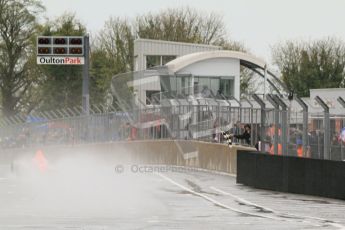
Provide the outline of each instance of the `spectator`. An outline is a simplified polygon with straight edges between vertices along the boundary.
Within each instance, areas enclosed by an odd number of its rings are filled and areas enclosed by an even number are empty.
[[[340,138],[336,135],[338,134],[334,134],[332,138],[331,145],[331,160],[341,160],[341,149],[340,140],[339,142]]]
[[[249,124],[246,124],[244,127],[245,130],[244,131],[242,134],[230,134],[230,137],[234,137],[238,139],[242,139],[246,141],[244,142],[249,145],[251,144],[251,128]]]

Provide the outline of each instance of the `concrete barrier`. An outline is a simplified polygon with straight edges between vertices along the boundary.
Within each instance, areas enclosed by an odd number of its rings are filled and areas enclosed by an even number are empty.
[[[239,151],[237,162],[238,170],[236,179],[238,183],[257,188],[285,192],[320,196],[345,200],[345,162],[294,157],[271,155],[255,152],[245,152]]]
[[[234,145],[230,147],[224,144],[194,141],[180,140],[148,140],[146,141],[129,141],[105,143],[63,146],[46,146],[27,149],[14,149],[2,150],[0,157],[1,162],[7,162],[10,164],[16,160],[26,158],[30,160],[39,149],[43,151],[47,159],[51,162],[53,162],[67,155],[72,155],[79,154],[96,156],[103,159],[107,162],[116,164],[123,163],[158,164],[182,166],[193,167],[223,172],[232,174],[236,174],[237,170],[237,150],[243,150],[254,151],[254,148]]]

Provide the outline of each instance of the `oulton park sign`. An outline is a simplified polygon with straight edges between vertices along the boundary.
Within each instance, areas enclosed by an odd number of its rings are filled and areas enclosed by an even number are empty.
[[[85,65],[85,55],[84,48],[85,50],[84,44],[85,45],[83,36],[37,36],[37,64],[42,65]]]
[[[84,65],[85,61],[84,57],[65,57],[47,56],[38,56],[37,59],[37,64],[46,65]]]

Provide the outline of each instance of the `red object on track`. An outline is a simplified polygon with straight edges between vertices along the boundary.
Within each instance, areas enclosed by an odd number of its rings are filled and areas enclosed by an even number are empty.
[[[37,150],[36,155],[35,153],[34,161],[37,166],[41,172],[45,172],[47,169],[47,159],[46,159],[42,150]]]

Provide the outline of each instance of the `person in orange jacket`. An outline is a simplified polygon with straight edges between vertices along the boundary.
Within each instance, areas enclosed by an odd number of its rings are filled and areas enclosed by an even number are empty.
[[[296,149],[297,153],[298,158],[299,157],[303,157],[303,151],[302,140],[298,139],[296,145],[297,143],[297,151]]]
[[[278,155],[282,155],[282,146],[279,142],[278,145]],[[273,143],[270,149],[270,152],[268,152],[272,155],[274,155],[274,145]]]

